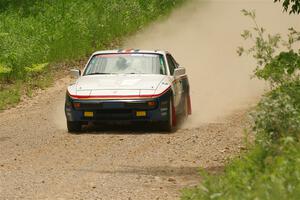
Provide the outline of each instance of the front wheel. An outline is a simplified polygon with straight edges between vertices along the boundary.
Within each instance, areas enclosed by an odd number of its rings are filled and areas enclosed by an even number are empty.
[[[168,116],[168,120],[164,122],[163,121],[162,127],[163,131],[169,132],[173,132],[176,126],[176,114],[175,107],[172,100],[170,99],[169,103]]]
[[[82,124],[79,122],[75,122],[67,121],[67,124],[68,132],[73,133],[79,133],[82,129]]]

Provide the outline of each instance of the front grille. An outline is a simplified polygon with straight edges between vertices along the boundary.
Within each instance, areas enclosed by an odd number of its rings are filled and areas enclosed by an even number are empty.
[[[102,109],[102,105],[99,103],[81,103],[80,106],[81,109],[86,109],[84,110],[88,109],[97,110],[98,109]]]
[[[85,103],[80,102],[80,108],[77,109],[80,110],[102,110],[100,111],[109,110],[131,110],[136,109],[147,110],[154,109],[158,106],[150,107],[148,106],[147,101],[143,102],[101,102],[97,103],[91,102],[83,102]]]

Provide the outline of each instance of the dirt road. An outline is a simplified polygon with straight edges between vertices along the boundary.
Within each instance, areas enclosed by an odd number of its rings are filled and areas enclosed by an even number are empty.
[[[144,199],[178,199],[182,188],[195,185],[199,182],[198,170],[200,166],[212,171],[218,170],[228,158],[239,152],[242,147],[243,130],[247,123],[245,111],[257,101],[265,86],[258,81],[250,80],[252,61],[247,58],[237,58],[235,52],[236,47],[241,44],[239,33],[250,25],[247,20],[241,16],[239,11],[243,8],[256,8],[260,20],[263,24],[270,25],[269,30],[280,32],[295,23],[294,18],[286,18],[280,15],[280,7],[274,5],[271,0],[267,3],[246,1],[194,1],[176,11],[162,23],[154,24],[128,40],[123,46],[154,49],[159,48],[170,50],[182,65],[187,68],[191,82],[194,114],[188,122],[174,134],[165,134],[149,131],[123,127],[109,127],[105,129],[92,131],[79,135],[67,134],[63,110],[63,104],[66,86],[72,81],[68,78],[59,79],[53,87],[40,93],[37,97],[26,101],[16,108],[8,110],[0,114],[0,199]]]

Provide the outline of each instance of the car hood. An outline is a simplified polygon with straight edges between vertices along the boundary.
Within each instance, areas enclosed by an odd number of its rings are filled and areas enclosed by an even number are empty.
[[[76,91],[77,95],[133,95],[150,94],[154,94],[155,91],[166,76],[162,75],[145,75],[143,74],[139,75],[135,75],[130,74],[126,75],[97,75],[83,76],[78,79],[76,83]]]

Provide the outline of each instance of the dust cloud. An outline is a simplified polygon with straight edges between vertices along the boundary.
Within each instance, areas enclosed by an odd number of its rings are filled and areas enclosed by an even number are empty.
[[[56,102],[52,108],[52,119],[54,124],[58,130],[65,130],[66,128],[66,119],[64,111],[64,100],[66,100],[62,97],[61,99]]]
[[[248,56],[238,57],[236,51],[237,47],[246,44],[239,34],[244,30],[253,27],[251,20],[241,15],[241,9],[256,10],[257,17],[257,21],[271,33],[287,33],[287,29],[292,26],[299,25],[297,17],[282,13],[282,9],[281,4],[275,4],[270,0],[260,0],[256,1],[238,0],[233,1],[227,0],[211,0],[203,1],[199,0],[189,1],[188,4],[172,13],[171,16],[158,23],[153,24],[139,33],[130,38],[125,42],[124,46],[128,48],[153,49],[162,49],[170,51],[181,65],[186,68],[190,79],[193,113],[191,118],[187,124],[188,127],[196,127],[202,123],[219,122],[226,116],[237,110],[249,108],[257,102],[266,88],[266,84],[255,79],[251,79],[251,74],[256,61]]]
[[[181,65],[186,68],[190,79],[193,113],[185,127],[197,127],[203,123],[220,122],[228,115],[236,111],[246,109],[254,105],[260,98],[261,94],[263,94],[266,86],[263,82],[251,78],[252,71],[255,66],[255,60],[248,56],[238,57],[236,51],[237,47],[245,44],[240,34],[244,29],[248,29],[253,26],[251,20],[243,16],[240,11],[243,9],[251,10],[255,9],[258,23],[267,29],[268,32],[285,34],[288,28],[292,26],[300,30],[298,16],[290,16],[282,11],[281,4],[276,4],[269,0],[230,0],[192,0],[181,8],[178,9],[168,17],[147,27],[137,34],[129,38],[124,43],[124,48],[155,49],[162,49],[170,51]],[[59,129],[65,129],[65,118],[63,110],[64,100],[62,92],[62,98],[53,109],[55,114],[55,123]]]

